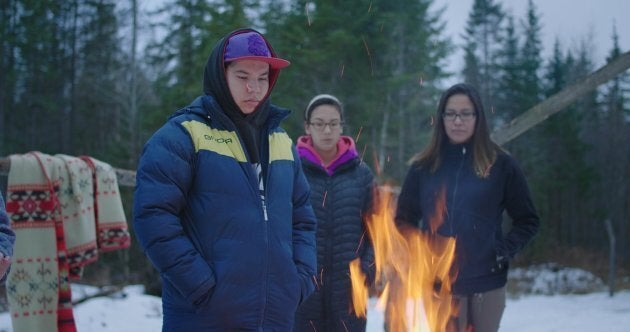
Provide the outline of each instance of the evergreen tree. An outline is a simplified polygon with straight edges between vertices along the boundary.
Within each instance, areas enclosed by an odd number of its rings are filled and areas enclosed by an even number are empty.
[[[15,109],[16,105],[15,98],[17,86],[17,79],[19,75],[19,71],[16,62],[17,43],[18,39],[17,0],[8,0],[0,2],[0,71],[3,75],[0,75],[0,156],[6,155],[8,151],[6,142],[10,137],[7,133],[8,128],[11,124],[8,117],[11,112]]]
[[[6,114],[6,132],[7,138],[6,153],[13,153],[35,149],[58,152],[61,146],[60,116],[63,105],[67,102],[65,90],[67,82],[65,66],[68,62],[66,44],[67,31],[65,29],[68,17],[63,15],[64,7],[72,4],[54,1],[44,1],[22,0],[13,4],[15,28],[11,48],[13,48],[12,59],[15,71],[9,73],[14,75],[13,90],[9,100],[13,101],[13,110]]]
[[[607,92],[604,101],[609,112],[608,114],[614,123],[624,123],[624,114],[627,110],[626,103],[628,99],[626,96],[630,91],[630,76],[627,72],[619,75],[607,84]],[[606,59],[607,63],[611,62],[621,55],[622,51],[619,45],[619,36],[616,29],[616,26],[613,27],[612,37],[613,45]]]
[[[285,72],[277,87],[274,99],[297,110],[299,115],[293,118],[294,124],[290,132],[294,137],[303,133],[302,124],[302,111],[310,98],[319,93],[331,93],[336,95],[345,103],[347,120],[350,125],[344,129],[346,135],[358,137],[361,132],[358,144],[359,152],[367,151],[364,157],[378,172],[385,171],[387,177],[403,178],[406,160],[415,152],[421,148],[430,129],[430,118],[428,114],[434,111],[439,80],[445,76],[442,63],[450,50],[450,43],[441,36],[440,11],[433,13],[429,8],[433,1],[419,0],[400,1],[373,1],[368,4],[362,1],[349,1],[341,3],[326,1],[295,1],[287,8],[273,1],[265,17],[270,36],[278,41],[277,49],[294,63]],[[278,16],[283,9],[286,13]]]
[[[522,23],[524,39],[522,45],[515,30],[514,20],[511,16],[507,16],[507,23],[504,35],[502,39],[504,47],[498,51],[499,66],[498,74],[500,78],[498,87],[496,104],[499,110],[498,118],[501,122],[509,121],[527,110],[531,107],[540,102],[542,97],[541,93],[542,89],[541,82],[539,75],[542,69],[542,45],[540,39],[540,28],[539,20],[535,5],[529,0],[526,18]]]
[[[535,241],[533,251],[537,254],[543,256],[548,252],[549,248],[554,248],[558,246],[557,236],[562,226],[558,220],[553,220],[549,219],[550,210],[553,210],[552,204],[547,202],[555,199],[555,192],[548,192],[549,188],[557,184],[550,185],[544,182],[553,176],[553,171],[549,170],[552,166],[547,159],[550,153],[548,148],[549,144],[545,141],[548,137],[540,137],[545,132],[550,132],[554,129],[547,128],[543,131],[541,128],[548,125],[548,120],[532,130],[536,133],[533,137],[539,137],[536,144],[542,144],[541,149],[545,149],[537,156],[530,156],[530,163],[523,163],[523,165],[528,171],[530,185],[536,205],[543,220],[548,220],[548,222],[541,223],[541,229],[539,233],[537,241]],[[571,55],[566,57],[562,53],[560,41],[556,38],[552,55],[544,69],[543,93],[547,98],[567,87],[568,84],[567,79],[569,69],[572,65]],[[572,110],[566,110],[562,112],[569,112]]]
[[[605,87],[602,100],[602,109],[588,120],[589,125],[588,138],[591,145],[595,147],[590,154],[591,165],[596,169],[598,176],[596,187],[595,204],[592,208],[595,212],[596,225],[603,226],[602,222],[608,219],[612,223],[618,243],[617,251],[623,260],[630,261],[630,241],[626,240],[630,237],[630,228],[626,221],[630,215],[630,187],[627,182],[630,177],[630,148],[627,143],[630,138],[630,123],[628,119],[630,109],[627,105],[630,79],[630,75],[626,72],[619,75],[608,83]],[[613,27],[612,38],[613,45],[606,60],[610,63],[622,54],[619,44],[618,35],[615,27]]]
[[[560,42],[557,38],[554,43],[552,56],[545,70],[544,81],[545,85],[543,89],[545,92],[546,98],[560,91],[566,86],[568,73],[566,68],[561,49]]]
[[[513,18],[508,16],[507,27],[502,40],[504,47],[498,52],[501,66],[498,74],[500,78],[500,88],[497,94],[497,103],[500,107],[496,119],[502,122],[510,121],[541,101],[539,73],[542,67],[542,63],[540,35],[540,28],[536,11],[532,1],[529,0],[526,19],[522,21],[522,27],[523,35],[522,44],[516,32]],[[543,157],[546,156],[547,148],[540,126],[532,129],[517,139],[506,144],[506,148],[518,159],[527,175],[533,183],[532,187],[536,189],[538,184],[534,181],[542,176],[548,165]],[[538,191],[534,190],[534,197],[538,197]]]
[[[375,52],[376,66],[382,68],[374,87],[374,105],[381,105],[372,121],[378,125],[378,140],[375,140],[377,149],[377,170],[388,176],[401,179],[407,169],[406,161],[424,146],[430,133],[429,120],[435,109],[435,96],[439,95],[437,82],[445,75],[439,65],[449,51],[450,43],[440,37],[439,32],[443,27],[438,15],[430,12],[431,1],[400,1],[395,3],[386,2],[376,9],[381,11],[376,13],[378,22],[387,38],[379,38]]]
[[[500,69],[498,73],[500,78],[499,87],[496,105],[496,110],[491,108],[489,118],[500,120],[495,122],[503,123],[508,122],[519,114],[522,110],[521,106],[518,102],[523,88],[523,78],[519,45],[519,40],[516,31],[514,19],[511,15],[508,15],[505,35],[504,40],[504,46],[499,53],[499,57]],[[496,111],[496,117],[493,117],[493,112]]]
[[[465,81],[480,90],[482,80],[481,75],[480,62],[478,58],[475,54],[475,50],[478,48],[475,42],[469,42],[464,48],[464,67],[462,73]]]
[[[119,87],[120,78],[120,44],[118,38],[118,20],[115,13],[116,4],[114,0],[104,1],[87,1],[81,5],[77,14],[81,19],[79,31],[81,41],[76,51],[82,56],[76,61],[77,79],[76,98],[73,102],[76,110],[71,118],[75,124],[71,131],[75,137],[80,138],[75,141],[77,146],[72,153],[81,154],[90,154],[97,157],[103,158],[107,156],[112,143],[118,144],[123,140],[120,135],[121,131],[125,129],[122,111],[122,92]]]
[[[288,3],[282,0],[271,0],[264,9],[261,18],[267,32],[267,37],[272,40],[276,52],[291,61],[291,66],[282,71],[280,78],[275,86],[272,101],[276,104],[291,108],[297,112],[282,124],[293,138],[303,133],[303,112],[309,100],[317,93],[333,93],[343,100],[343,96],[338,93],[339,80],[343,79],[346,69],[343,63],[346,50],[339,48],[338,58],[332,63],[326,55],[328,49],[332,48],[333,36],[328,35],[336,26],[328,27],[324,19],[333,20],[335,15],[331,18],[318,14],[326,9],[316,10],[317,6],[314,2],[306,1],[292,1]],[[335,32],[338,36],[345,32],[341,29]],[[325,29],[329,31],[319,31]]]
[[[502,71],[506,81],[510,85],[506,87],[510,91],[501,91],[509,98],[505,100],[506,104],[511,105],[509,113],[510,117],[508,121],[526,111],[541,101],[541,82],[539,74],[543,67],[541,51],[540,30],[539,20],[533,2],[529,0],[526,17],[522,22],[524,38],[516,56],[510,54],[515,38],[511,36],[508,29],[506,53],[508,60],[515,60],[514,65],[507,67],[508,71]],[[508,144],[508,149],[519,158],[528,172],[534,173],[541,167],[540,158],[546,145],[544,139],[539,133],[540,128],[534,128],[531,132]]]
[[[498,3],[493,0],[475,0],[467,21],[464,35],[465,43],[464,47],[465,55],[463,72],[465,81],[476,87],[480,93],[484,105],[489,109],[495,106],[498,90],[496,75],[499,70],[500,66],[498,62],[500,50],[502,46],[502,39],[501,35],[503,24],[503,20],[505,15],[500,3]]]
[[[595,112],[596,106],[594,95],[586,97],[566,110],[551,117],[540,125],[536,133],[539,137],[539,145],[544,147],[537,165],[532,165],[533,187],[542,219],[550,221],[545,227],[547,239],[554,239],[550,245],[559,246],[574,246],[585,245],[589,240],[589,226],[592,221],[586,204],[575,206],[575,202],[586,202],[590,199],[594,175],[593,170],[586,161],[588,146],[584,141],[584,117]],[[578,50],[579,54],[577,60],[569,51],[563,62],[559,61],[561,57],[557,42],[553,56],[546,68],[547,83],[544,94],[549,96],[579,80],[592,71],[591,61],[587,54],[585,46]]]
[[[523,112],[541,101],[541,87],[539,74],[542,68],[543,63],[541,54],[542,48],[542,44],[540,36],[541,28],[537,11],[533,1],[529,0],[527,10],[526,19],[523,23],[524,27],[524,43],[521,49],[521,70],[522,74],[521,85],[521,97],[517,102],[521,112]]]
[[[22,0],[9,3],[2,13],[12,13],[11,20],[1,23],[8,37],[2,45],[9,51],[2,61],[12,82],[4,83],[6,87],[3,104],[15,109],[18,104],[21,111],[7,113],[4,118],[7,124],[3,133],[10,148],[4,153],[20,153],[24,151],[37,150],[49,153],[87,153],[92,151],[84,146],[88,141],[80,131],[81,127],[95,137],[108,130],[115,132],[115,127],[90,125],[88,119],[101,118],[116,119],[114,108],[102,104],[94,103],[94,99],[84,98],[88,94],[104,100],[113,96],[100,94],[102,89],[107,89],[108,76],[116,66],[110,59],[114,59],[118,50],[116,36],[118,29],[114,12],[115,7],[112,1],[99,1],[75,0],[62,2]],[[91,80],[79,81],[79,77],[86,78],[89,72],[93,72]]]

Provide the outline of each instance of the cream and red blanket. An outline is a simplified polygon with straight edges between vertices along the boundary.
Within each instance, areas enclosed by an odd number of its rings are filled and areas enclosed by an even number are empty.
[[[108,251],[129,247],[130,240],[115,173],[112,167],[91,157],[73,157],[65,155],[52,156],[38,152],[31,152],[26,154],[10,156],[11,164],[8,180],[6,206],[11,225],[16,234],[16,239],[11,271],[7,279],[7,294],[14,331],[42,331],[63,332],[76,331],[73,315],[69,280],[80,278],[83,266],[96,260],[99,250]]]

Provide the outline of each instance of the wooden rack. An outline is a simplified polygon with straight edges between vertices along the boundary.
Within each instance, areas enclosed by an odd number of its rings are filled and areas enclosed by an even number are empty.
[[[114,168],[117,176],[119,186],[124,186],[135,187],[136,181],[136,172],[134,171]],[[10,168],[10,160],[8,157],[0,158],[0,175],[6,176],[9,172]]]

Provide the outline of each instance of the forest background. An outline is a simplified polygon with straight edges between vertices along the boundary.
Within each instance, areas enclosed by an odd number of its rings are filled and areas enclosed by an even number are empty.
[[[279,55],[292,61],[292,65],[282,73],[272,95],[272,103],[294,110],[283,126],[294,139],[303,133],[303,107],[317,93],[334,93],[344,102],[347,114],[344,132],[357,140],[358,150],[382,183],[401,184],[412,156],[427,144],[439,95],[451,81],[466,81],[476,86],[482,94],[491,128],[497,129],[535,105],[597,69],[587,40],[569,48],[556,41],[550,57],[543,57],[540,15],[534,2],[529,0],[525,16],[517,18],[505,10],[501,0],[474,0],[462,33],[463,45],[456,45],[444,32],[443,10],[434,7],[433,0],[311,0],[165,0],[151,12],[140,11],[142,0],[0,0],[0,157],[35,150],[50,154],[89,155],[122,169],[135,170],[143,144],[169,115],[202,93],[202,72],[211,49],[217,39],[236,28],[250,26],[264,32]],[[627,71],[503,146],[522,164],[542,220],[540,233],[515,263],[521,265],[550,261],[585,268],[606,279],[608,272],[609,243],[605,223],[609,219],[616,237],[616,274],[628,276],[630,268],[630,98],[630,75]],[[99,261],[86,269],[85,281],[98,285],[143,283],[152,294],[159,294],[159,278],[134,240],[130,249],[103,255]],[[623,53],[613,21],[609,30],[612,41],[606,61],[611,61]],[[459,48],[463,70],[449,73],[447,60]],[[123,187],[124,205],[130,222],[133,187]],[[4,192],[7,180],[5,175],[0,180]]]

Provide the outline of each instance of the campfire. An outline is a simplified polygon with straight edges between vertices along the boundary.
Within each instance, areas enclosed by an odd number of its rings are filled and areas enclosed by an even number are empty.
[[[452,266],[455,250],[455,239],[438,236],[436,231],[443,221],[445,213],[445,190],[441,191],[437,203],[435,216],[428,221],[428,231],[422,232],[418,229],[410,227],[397,228],[394,219],[395,206],[390,187],[380,191],[373,213],[366,221],[369,234],[374,247],[376,268],[376,284],[379,291],[377,308],[385,311],[386,324],[389,331],[395,332],[404,331],[447,331],[453,329],[448,323],[456,309],[452,300],[451,285],[457,275]],[[353,312],[359,317],[365,317],[368,303],[369,291],[365,285],[365,278],[356,259],[350,263],[350,272],[352,285]]]

